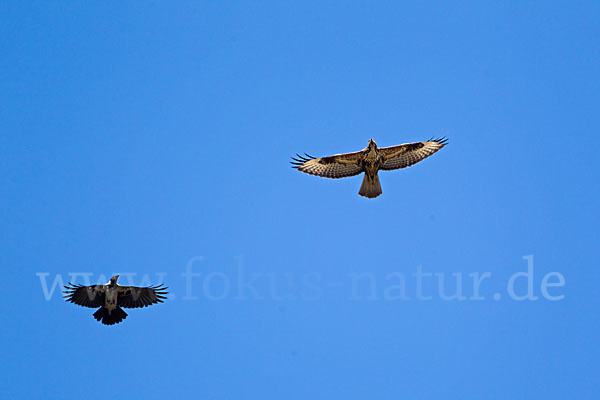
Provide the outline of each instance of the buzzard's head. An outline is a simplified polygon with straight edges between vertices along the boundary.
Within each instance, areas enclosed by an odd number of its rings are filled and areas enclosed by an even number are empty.
[[[110,286],[114,286],[117,285],[117,281],[120,275],[118,274],[114,276],[110,279],[109,284]]]
[[[374,148],[378,147],[377,146],[374,140],[371,138],[369,141],[367,148],[369,149]]]

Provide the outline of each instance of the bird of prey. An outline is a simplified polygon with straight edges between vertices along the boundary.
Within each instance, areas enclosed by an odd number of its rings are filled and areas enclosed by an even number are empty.
[[[111,278],[109,282],[104,285],[98,285],[86,286],[69,283],[64,287],[65,289],[63,298],[67,301],[84,307],[95,308],[100,307],[93,315],[96,320],[106,325],[112,325],[117,324],[124,320],[128,315],[121,307],[126,308],[140,308],[163,302],[166,298],[167,291],[164,291],[168,288],[161,285],[145,287],[122,286],[117,283],[119,276],[118,274]]]
[[[378,170],[393,170],[407,167],[419,162],[435,153],[447,144],[447,138],[443,137],[422,142],[408,143],[390,147],[378,148],[374,140],[370,139],[366,148],[361,151],[318,158],[306,154],[302,156],[297,154],[297,158],[292,157],[292,163],[293,167],[304,173],[334,179],[357,175],[364,172],[365,174],[360,190],[358,194],[368,198],[378,197],[382,192],[378,175]]]

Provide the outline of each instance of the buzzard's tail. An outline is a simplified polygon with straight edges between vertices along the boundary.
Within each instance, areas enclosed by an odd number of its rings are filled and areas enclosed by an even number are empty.
[[[374,198],[380,195],[382,192],[378,175],[376,174],[372,177],[365,173],[365,175],[358,195],[369,198]]]
[[[124,310],[118,307],[109,312],[107,308],[103,306],[94,313],[93,315],[95,319],[103,324],[108,325],[112,325],[117,324],[124,320],[128,315]]]

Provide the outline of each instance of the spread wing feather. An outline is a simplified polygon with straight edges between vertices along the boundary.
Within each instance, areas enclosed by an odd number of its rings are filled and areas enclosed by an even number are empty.
[[[419,162],[435,153],[446,145],[449,139],[442,137],[442,138],[432,139],[422,142],[410,143],[389,147],[379,149],[384,161],[381,170],[392,170],[407,167]]]
[[[320,158],[316,158],[307,154],[303,156],[297,155],[297,158],[292,157],[292,166],[302,172],[313,175],[334,179],[352,176],[360,174],[363,170],[361,163],[362,157],[362,152],[355,152],[353,153],[339,154]]]
[[[161,285],[144,287],[126,286],[118,286],[117,305],[124,308],[140,308],[152,305],[152,304],[161,303],[166,299],[166,289],[168,288]]]
[[[64,288],[66,289],[63,292],[65,301],[73,303],[84,307],[95,308],[103,306],[105,302],[105,295],[103,289],[103,285],[99,285],[85,286],[68,283]]]

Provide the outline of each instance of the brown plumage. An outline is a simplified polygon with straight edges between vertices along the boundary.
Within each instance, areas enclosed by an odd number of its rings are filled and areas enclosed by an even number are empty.
[[[368,198],[375,198],[382,193],[378,175],[378,170],[393,170],[408,167],[430,156],[446,145],[448,140],[444,137],[421,142],[409,143],[391,147],[379,148],[371,138],[366,148],[361,151],[318,158],[307,155],[293,158],[292,162],[293,167],[304,173],[334,179],[357,175],[364,172],[365,176],[358,194]]]

